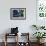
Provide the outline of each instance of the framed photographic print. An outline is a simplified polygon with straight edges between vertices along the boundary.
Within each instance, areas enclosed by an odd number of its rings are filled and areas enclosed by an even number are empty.
[[[11,8],[10,11],[10,19],[13,20],[25,20],[26,18],[26,8]]]
[[[37,9],[36,16],[36,24],[39,25],[44,25],[42,26],[46,25],[46,0],[37,0],[36,3],[36,11]]]
[[[46,18],[46,0],[38,0],[37,3],[37,14],[39,18]]]

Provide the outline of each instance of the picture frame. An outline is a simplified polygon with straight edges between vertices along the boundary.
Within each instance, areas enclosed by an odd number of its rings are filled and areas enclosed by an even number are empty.
[[[36,3],[36,24],[39,25],[44,25],[42,26],[46,25],[45,23],[46,19],[46,4],[42,3],[46,0],[37,0]]]
[[[13,20],[25,20],[26,18],[26,8],[10,8],[10,19]]]
[[[41,19],[46,18],[46,3],[45,5],[46,1],[42,0],[37,0],[36,3],[37,3],[36,6],[37,14],[36,14],[40,20]]]

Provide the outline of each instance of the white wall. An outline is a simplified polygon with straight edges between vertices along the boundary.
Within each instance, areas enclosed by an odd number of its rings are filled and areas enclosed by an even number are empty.
[[[15,26],[19,27],[19,31],[22,32],[30,32],[31,36],[32,35],[32,31],[33,32],[31,28],[32,23],[33,24],[36,24],[36,0],[0,0],[0,34],[3,34],[4,32],[8,32],[9,30],[8,31],[6,30],[12,27],[17,27]],[[10,20],[10,8],[26,8],[26,20]]]

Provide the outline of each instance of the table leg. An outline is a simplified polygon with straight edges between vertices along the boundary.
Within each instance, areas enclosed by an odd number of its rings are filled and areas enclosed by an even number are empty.
[[[5,33],[5,46],[7,46],[7,35]]]

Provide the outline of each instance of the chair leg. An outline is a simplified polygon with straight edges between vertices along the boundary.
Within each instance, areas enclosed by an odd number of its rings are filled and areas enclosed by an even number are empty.
[[[5,46],[7,46],[7,42],[6,41],[4,42]]]
[[[5,34],[5,40],[4,43],[5,41],[5,46],[7,46],[7,34]]]

